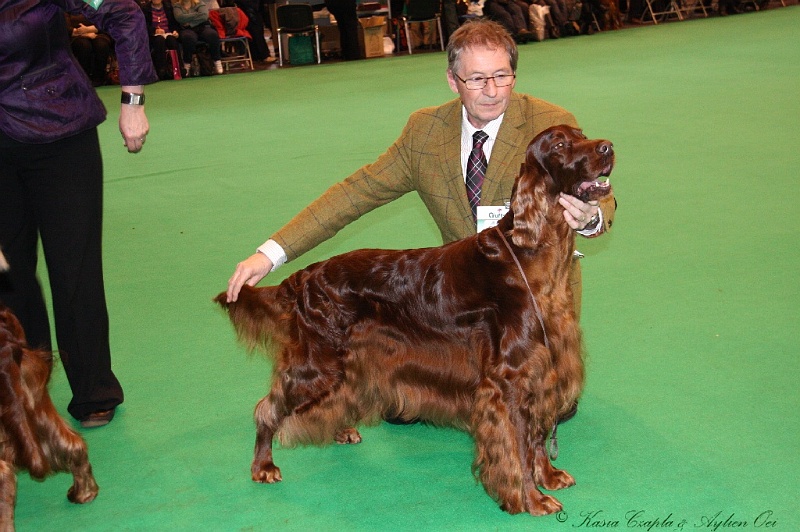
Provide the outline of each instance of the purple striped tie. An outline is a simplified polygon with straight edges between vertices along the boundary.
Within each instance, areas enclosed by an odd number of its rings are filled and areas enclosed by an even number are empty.
[[[487,166],[487,161],[482,148],[484,143],[489,137],[485,132],[478,130],[473,135],[473,148],[468,159],[466,171],[466,185],[467,195],[474,219],[477,218],[476,211],[477,207],[480,202],[482,184],[484,180]]]

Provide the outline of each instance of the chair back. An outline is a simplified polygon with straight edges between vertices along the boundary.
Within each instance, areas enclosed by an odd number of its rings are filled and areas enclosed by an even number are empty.
[[[310,31],[314,25],[314,18],[313,9],[310,4],[305,3],[303,4],[286,4],[277,6],[276,10],[277,14],[277,26],[285,31],[295,30],[297,32]]]
[[[406,14],[408,21],[427,21],[435,18],[440,11],[440,0],[408,0],[406,7]]]

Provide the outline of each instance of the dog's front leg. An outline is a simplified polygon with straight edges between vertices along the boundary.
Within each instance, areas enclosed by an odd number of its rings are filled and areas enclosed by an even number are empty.
[[[540,516],[556,513],[562,510],[562,505],[558,500],[551,496],[543,494],[539,489],[536,474],[539,469],[537,458],[537,446],[538,436],[530,437],[530,424],[525,422],[524,418],[517,404],[516,394],[512,393],[508,399],[509,408],[514,425],[520,464],[522,464],[524,471],[534,471],[533,475],[527,473],[522,475],[522,483],[525,494],[525,508],[531,515]],[[542,436],[541,441],[545,441]]]
[[[565,471],[553,467],[546,449],[545,442],[545,435],[536,435],[534,443],[534,478],[537,485],[549,490],[556,490],[566,488],[575,485],[575,481],[573,477]]]

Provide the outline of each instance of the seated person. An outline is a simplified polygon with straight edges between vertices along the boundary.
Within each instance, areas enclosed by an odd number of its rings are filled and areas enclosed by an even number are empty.
[[[253,60],[258,61],[266,61],[270,59],[270,51],[264,35],[265,29],[265,22],[260,9],[260,0],[226,0],[219,3],[222,6],[233,4],[244,12],[248,18],[247,31],[251,34],[250,45]]]
[[[490,19],[500,23],[512,35],[516,42],[521,43],[526,43],[533,40],[534,36],[528,29],[528,12],[523,10],[515,0],[486,0],[483,9],[483,14]]]
[[[83,16],[66,13],[66,22],[70,37],[71,50],[87,75],[91,79],[93,86],[101,86],[109,83],[107,68],[109,61],[113,54],[113,41],[109,34],[103,33]]]
[[[209,8],[203,0],[180,0],[173,5],[174,17],[180,26],[179,39],[183,49],[183,57],[184,67],[187,73],[191,70],[191,63],[197,44],[201,41],[207,44],[213,61],[216,74],[223,74],[223,67],[221,61],[221,48],[219,34],[209,21]]]
[[[172,65],[167,59],[167,50],[179,50],[178,32],[180,28],[174,16],[171,0],[145,0],[140,6],[145,16],[149,37],[151,54],[156,71],[161,80],[173,79]]]

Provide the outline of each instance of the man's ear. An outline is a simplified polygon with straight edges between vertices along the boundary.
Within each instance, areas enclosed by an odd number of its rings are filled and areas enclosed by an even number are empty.
[[[459,94],[457,82],[451,69],[448,69],[446,73],[449,86],[454,93]]]

